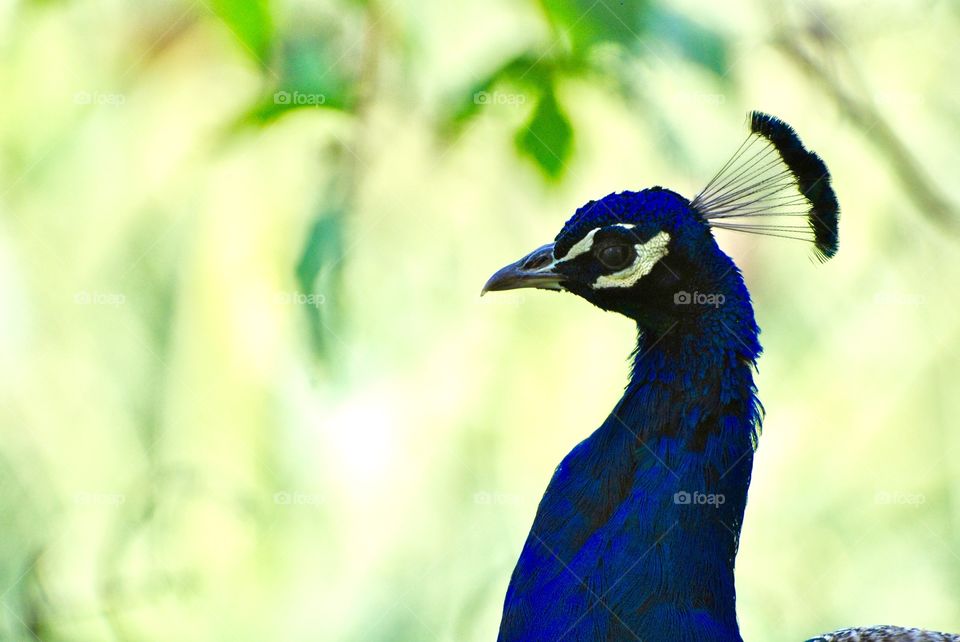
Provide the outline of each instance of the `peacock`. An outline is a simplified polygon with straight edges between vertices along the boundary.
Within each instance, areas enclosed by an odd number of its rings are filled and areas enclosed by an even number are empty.
[[[646,642],[742,642],[735,607],[734,567],[763,411],[752,376],[761,350],[750,296],[739,269],[714,241],[713,228],[809,241],[817,258],[827,260],[838,250],[839,207],[826,166],[818,155],[806,149],[791,126],[770,115],[755,111],[749,115],[750,135],[693,201],[663,187],[613,193],[579,207],[553,240],[493,274],[481,292],[531,288],[572,292],[603,310],[618,312],[637,322],[637,339],[629,381],[619,401],[603,424],[562,459],[546,489],[507,589],[499,635],[501,641],[642,640]],[[944,641],[960,641],[960,636],[892,627],[842,630],[813,639],[826,642]]]

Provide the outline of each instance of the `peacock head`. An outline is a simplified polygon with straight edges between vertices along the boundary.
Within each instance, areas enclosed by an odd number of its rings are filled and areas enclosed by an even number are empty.
[[[751,116],[751,133],[734,156],[692,202],[674,192],[660,187],[612,194],[578,208],[553,241],[494,273],[481,292],[522,288],[561,290],[572,292],[603,309],[622,313],[646,327],[669,325],[699,316],[705,307],[723,305],[725,298],[748,296],[732,260],[718,247],[712,232],[713,227],[811,241],[819,258],[831,258],[837,249],[839,211],[826,166],[816,154],[805,149],[793,129],[778,119],[755,111]]]
[[[560,231],[554,242],[543,246],[493,275],[483,289],[489,291],[531,287],[572,292],[603,309],[619,312],[642,322],[653,316],[666,319],[690,311],[674,303],[675,294],[682,298],[684,292],[703,291],[722,254],[708,226],[699,218],[686,199],[671,191],[657,187],[637,192],[620,192],[588,203],[579,209]]]

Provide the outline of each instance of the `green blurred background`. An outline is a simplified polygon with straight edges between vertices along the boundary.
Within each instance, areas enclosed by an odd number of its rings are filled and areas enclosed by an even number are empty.
[[[960,631],[959,287],[960,7],[954,1],[788,3],[642,0],[347,1],[257,0],[6,0],[0,3],[0,427],[0,640],[493,640],[507,582],[546,482],[563,455],[602,421],[621,391],[635,334],[630,323],[569,297],[533,292],[477,298],[491,271],[551,238],[579,204],[612,191],[664,184],[692,197],[742,140],[747,110],[763,109],[787,119],[827,161],[842,205],[841,252],[821,266],[800,243],[743,235],[718,237],[745,270],[764,335],[758,387],[768,411],[738,561],[739,614],[747,640],[797,640],[833,628],[884,622]]]

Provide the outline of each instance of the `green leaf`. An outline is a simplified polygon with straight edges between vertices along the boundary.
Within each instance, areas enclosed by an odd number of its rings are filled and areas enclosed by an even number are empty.
[[[262,66],[267,66],[270,59],[274,30],[274,25],[268,0],[210,0],[210,8],[225,24],[241,44],[256,61]]]
[[[567,41],[576,56],[581,57],[585,56],[589,49],[599,44],[613,42],[632,48],[647,32],[647,19],[651,0],[550,0],[541,0],[541,6],[548,20],[558,35]]]
[[[558,179],[563,173],[572,148],[573,132],[570,122],[558,103],[553,84],[548,82],[528,123],[517,132],[515,142],[519,152],[534,161],[537,165],[549,178]]]
[[[339,325],[341,305],[343,259],[345,254],[344,233],[345,210],[338,208],[332,208],[321,212],[312,224],[296,267],[296,277],[300,293],[308,296],[307,301],[311,305],[303,305],[312,346],[316,354],[323,356],[329,352],[331,332],[336,332]]]
[[[498,85],[505,83],[514,83],[519,89],[528,90],[541,87],[548,83],[551,61],[531,53],[524,53],[508,60],[503,64],[489,73],[476,83],[455,102],[454,107],[442,120],[441,130],[448,136],[455,134],[461,130],[463,126],[480,113],[481,109],[488,103],[489,95],[493,93]]]
[[[682,14],[660,6],[651,15],[651,29],[657,38],[679,53],[683,57],[719,77],[726,77],[728,69],[728,47],[725,39],[718,33]]]
[[[356,56],[344,55],[344,47],[350,47],[328,29],[318,27],[309,29],[301,29],[286,36],[280,46],[280,53],[277,65],[279,80],[245,117],[243,122],[264,125],[291,111],[306,109],[331,109],[350,112],[356,100],[357,84],[356,79],[358,72],[350,63]]]

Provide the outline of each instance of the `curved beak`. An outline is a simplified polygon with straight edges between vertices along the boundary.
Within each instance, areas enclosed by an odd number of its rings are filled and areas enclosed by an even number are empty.
[[[553,252],[555,244],[551,243],[540,247],[517,261],[502,268],[492,275],[482,289],[481,296],[489,291],[498,291],[525,288],[534,288],[556,290],[562,290],[560,283],[564,277],[554,270],[556,263]]]

